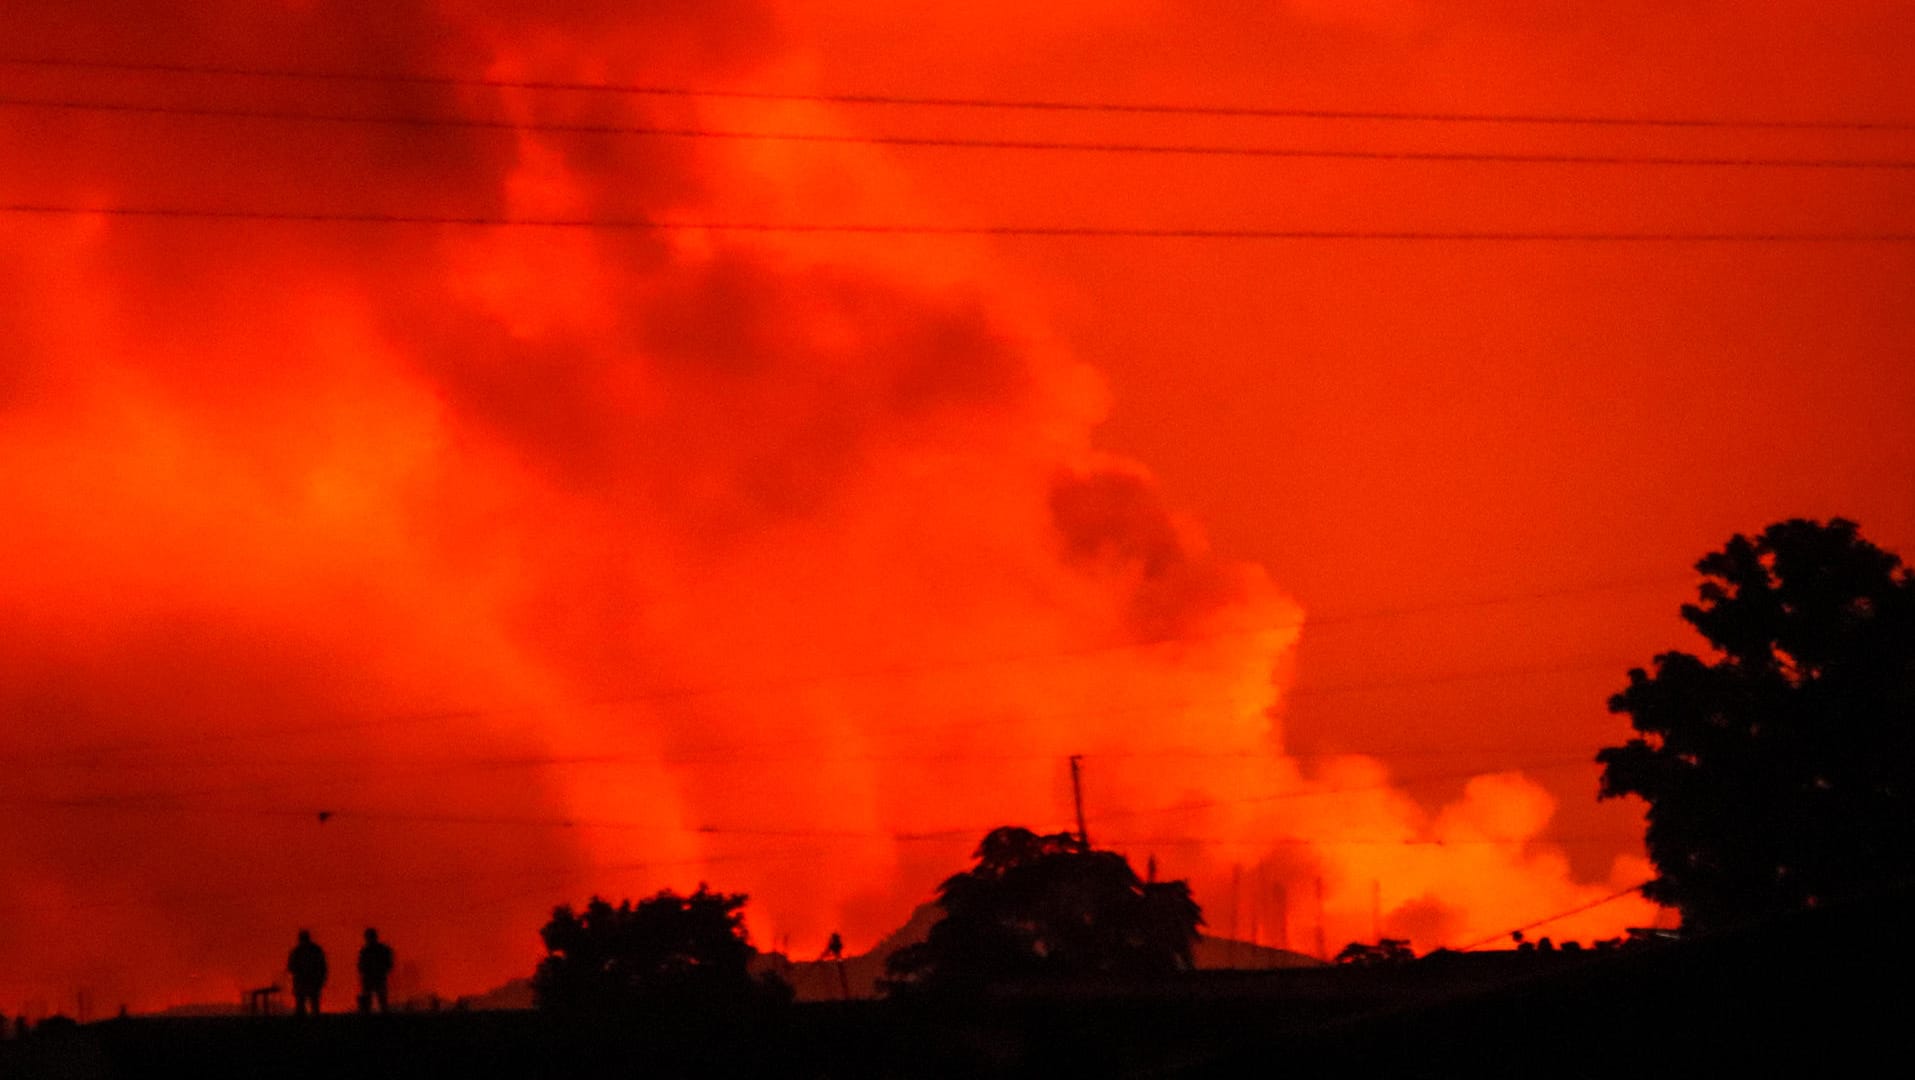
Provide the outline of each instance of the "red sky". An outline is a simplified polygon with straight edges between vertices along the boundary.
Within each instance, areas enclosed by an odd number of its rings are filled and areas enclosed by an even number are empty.
[[[530,969],[541,912],[559,900],[697,884],[750,891],[757,940],[808,954],[836,927],[858,948],[898,923],[990,824],[1066,825],[1068,753],[1085,753],[1092,836],[1191,876],[1213,927],[1312,948],[1314,879],[1325,879],[1331,946],[1373,929],[1454,945],[1597,898],[1641,878],[1639,805],[1595,803],[1593,750],[1623,733],[1602,705],[1629,665],[1681,644],[1689,564],[1732,534],[1787,516],[1851,516],[1881,545],[1915,552],[1915,246],[806,236],[184,220],[0,213],[0,610],[7,832],[0,844],[0,1012],[90,989],[96,1001],[222,999],[267,979],[302,924],[342,954],[363,924],[385,929],[415,985],[469,992]],[[56,69],[0,65],[3,98],[506,120],[492,129],[301,123],[0,106],[0,202],[438,216],[1424,231],[1911,232],[1910,170],[1347,161],[920,148],[565,134],[508,124],[657,124],[859,134],[1562,154],[1915,158],[1914,133],[1260,119],[886,107]],[[563,20],[520,3],[198,5],[20,2],[0,16],[13,56],[916,96],[1242,104],[1345,110],[1915,122],[1915,35],[1899,5],[1414,3],[984,4],[911,15],[902,5],[726,3],[578,6]],[[1607,934],[1651,912],[1619,903],[1552,930]]]

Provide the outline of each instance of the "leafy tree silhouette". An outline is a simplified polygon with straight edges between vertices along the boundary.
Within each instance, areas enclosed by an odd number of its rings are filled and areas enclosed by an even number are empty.
[[[889,992],[975,990],[998,981],[1065,976],[1151,977],[1189,968],[1202,917],[1185,882],[1142,882],[1121,854],[1087,848],[1069,833],[1040,835],[1022,827],[1000,827],[985,836],[974,855],[979,865],[944,881],[937,900],[944,914],[923,941],[900,949],[887,960]]]
[[[1656,656],[1654,674],[1632,669],[1627,688],[1610,699],[1610,711],[1628,714],[1638,737],[1600,751],[1602,798],[1636,794],[1649,802],[1646,844],[1660,876],[1643,890],[1650,899],[1680,906],[1685,926],[1706,931],[1908,881],[1915,873],[1915,579],[1896,556],[1865,541],[1853,522],[1796,520],[1773,524],[1754,539],[1739,534],[1699,562],[1701,603],[1682,606],[1682,615],[1715,649],[1711,660],[1673,651]]]
[[[615,1011],[670,1002],[713,1004],[742,1001],[758,991],[777,992],[776,983],[754,981],[748,966],[755,953],[742,924],[746,895],[711,892],[703,884],[689,897],[667,890],[635,904],[628,899],[616,906],[596,896],[577,914],[568,906],[558,907],[540,933],[549,954],[539,963],[532,982],[536,1005],[543,1009],[573,1012]]]

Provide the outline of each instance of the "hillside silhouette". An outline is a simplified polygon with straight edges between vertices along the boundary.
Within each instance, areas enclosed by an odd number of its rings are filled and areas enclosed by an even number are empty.
[[[934,902],[925,902],[914,909],[908,920],[864,952],[846,954],[843,965],[852,998],[869,999],[880,996],[879,985],[889,959],[898,949],[924,940],[941,913]],[[1193,948],[1194,967],[1200,971],[1269,971],[1321,967],[1324,962],[1308,955],[1249,942],[1205,935],[1200,937]],[[795,960],[778,951],[755,955],[749,967],[753,975],[777,975],[790,984],[798,1002],[827,1002],[840,1000],[843,995],[835,962],[828,960]],[[474,1010],[521,1010],[534,1008],[534,995],[530,978],[513,979],[489,991],[459,999],[463,1006]]]

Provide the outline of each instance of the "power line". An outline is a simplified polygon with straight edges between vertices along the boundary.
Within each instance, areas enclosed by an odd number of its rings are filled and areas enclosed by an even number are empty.
[[[795,838],[889,839],[901,842],[944,839],[981,834],[1003,823],[956,826],[933,829],[900,831],[716,825],[674,826],[654,822],[612,819],[556,818],[336,807],[309,808],[196,805],[169,801],[213,792],[147,792],[132,796],[0,797],[0,805],[20,809],[86,810],[129,812],[165,812],[312,820],[324,827],[335,821],[462,826],[649,831],[667,831],[713,835],[768,836]],[[1482,775],[1481,768],[1400,777],[1390,782],[1357,786],[1291,790],[1252,796],[1215,799],[1157,807],[1099,813],[1100,820],[1182,812],[1195,809],[1393,790],[1421,783]],[[1538,771],[1593,763],[1588,757],[1501,766],[1502,770]]]
[[[652,752],[618,749],[568,754],[541,754],[420,762],[417,772],[635,764],[656,764],[665,766],[807,764],[859,762],[1017,760],[1055,757],[1053,752],[1022,750],[985,753],[871,752],[845,754],[749,753],[767,746],[817,745],[838,742],[835,736],[814,734],[790,739]],[[145,760],[124,760],[127,751],[170,747],[162,740],[149,740],[138,743],[52,750],[52,759],[21,751],[0,756],[0,761],[32,761],[41,768],[143,770],[147,769],[220,768],[249,765],[265,768],[303,768],[315,765],[380,764],[379,757],[356,762],[334,758]],[[1280,692],[1284,701],[1317,696],[1625,668],[1624,659],[1442,673],[1415,677],[1297,686]],[[1099,759],[1184,757],[1215,758],[1281,757],[1307,759],[1359,756],[1389,758],[1493,753],[1514,748],[1503,746],[1427,747],[1410,750],[1352,748],[1333,751],[1297,752],[1267,748],[1227,750],[1199,747],[1125,747],[1085,750],[1083,756]],[[1159,711],[1170,713],[1204,704],[1203,699],[1187,698],[1103,707],[1015,712],[996,717],[880,728],[864,733],[873,737],[939,734],[1070,717],[1115,715]],[[350,721],[336,726],[310,725],[288,730],[285,734],[328,734],[380,725],[380,721]],[[435,719],[478,719],[489,711],[476,709],[417,715]],[[345,781],[365,779],[364,773],[339,777]],[[177,745],[202,745],[202,740],[188,739]],[[238,738],[265,733],[237,733]]]
[[[864,763],[1029,761],[1056,759],[1056,752],[1022,750],[998,752],[944,752],[748,755],[709,754],[698,756],[621,752],[436,760],[402,759],[419,767],[400,771],[376,769],[320,777],[300,776],[296,782],[325,784],[363,782],[367,780],[445,772],[635,765],[660,765],[674,768],[707,766],[819,765]],[[1189,759],[1234,760],[1281,759],[1309,761],[1354,758],[1404,760],[1491,755],[1512,749],[1569,750],[1565,747],[1458,746],[1400,750],[1354,747],[1342,750],[1297,752],[1269,748],[1249,749],[1214,749],[1198,747],[1142,747],[1084,751],[1077,756],[1098,761]],[[178,771],[185,768],[228,770],[246,765],[262,769],[306,769],[320,764],[352,768],[379,766],[382,760],[322,757],[286,759],[231,759],[204,761],[83,762],[64,767],[84,769],[153,770]],[[197,794],[284,788],[284,779],[265,784],[201,790]],[[37,763],[44,768],[62,768],[63,762]]]
[[[1097,815],[1100,819],[1125,818],[1177,813],[1193,810],[1336,795],[1391,791],[1421,783],[1476,777],[1488,771],[1510,771],[1539,772],[1594,764],[1593,755],[1536,762],[1505,764],[1495,770],[1473,769],[1399,777],[1389,782],[1351,787],[1291,790],[1255,796],[1199,800],[1161,807],[1101,812]]]
[[[1321,838],[1286,836],[1240,839],[1193,836],[1154,836],[1134,838],[1101,838],[1101,843],[1112,848],[1162,846],[1227,846],[1250,847],[1281,846],[1372,846],[1395,847],[1510,846],[1534,843],[1565,845],[1614,843],[1618,837],[1592,834],[1573,834],[1563,835],[1540,833],[1526,836],[1439,838],[1373,838],[1351,837]]]
[[[1394,790],[1422,783],[1483,775],[1484,769],[1471,769],[1400,777],[1388,783],[1312,789],[1295,789],[1252,796],[1210,799],[1158,807],[1102,812],[1096,815],[1101,820],[1142,817],[1201,809]],[[975,825],[892,833],[876,833],[857,831],[820,831],[797,828],[768,829],[724,826],[701,826],[695,831],[712,834],[801,837],[835,836],[865,838],[887,838],[902,841],[937,840],[982,834],[997,826]],[[1499,770],[1540,771],[1593,764],[1593,759],[1586,756],[1503,766]]]
[[[1190,240],[1341,241],[1436,243],[1700,244],[1765,245],[1862,245],[1915,243],[1915,232],[1882,231],[1810,232],[1647,231],[1407,230],[1081,226],[1011,225],[945,225],[885,223],[825,223],[657,220],[642,218],[512,218],[478,215],[437,215],[364,212],[299,212],[175,207],[83,206],[67,204],[0,203],[0,213],[49,216],[96,216],[163,220],[441,226],[647,232],[710,232],[742,234],[1167,239]]]
[[[861,145],[903,148],[1082,153],[1108,155],[1189,156],[1388,162],[1738,168],[1789,168],[1831,170],[1915,170],[1915,159],[1887,158],[1719,156],[1462,151],[1381,150],[1190,143],[1163,143],[1024,139],[754,130],[645,124],[616,124],[360,113],[347,114],[268,109],[17,98],[0,98],[0,107],[178,117],[255,120],[323,124],[469,130],[801,143],[823,145]]]
[[[730,863],[780,862],[821,856],[822,851],[781,849],[753,852],[726,852],[686,858],[593,864],[584,862],[562,867],[491,868],[439,874],[342,882],[329,880],[315,884],[230,891],[145,895],[72,901],[64,899],[41,906],[27,901],[26,907],[48,906],[66,910],[136,906],[150,908],[163,905],[236,903],[265,897],[288,896],[308,897],[390,889],[420,889],[482,881],[540,878],[549,883],[538,888],[546,892],[552,882],[574,883],[585,877]]]
[[[205,767],[226,770],[249,766],[259,770],[308,769],[315,765],[336,765],[330,774],[315,776],[310,773],[232,785],[50,797],[43,804],[76,808],[124,807],[206,797],[280,791],[290,787],[305,792],[409,778],[519,769],[555,769],[600,766],[652,765],[675,768],[704,766],[749,767],[859,763],[964,763],[1047,760],[1057,757],[1052,752],[1020,751],[997,753],[944,753],[685,757],[636,753],[545,755],[415,762],[407,769],[376,768],[382,762],[327,759],[209,761]],[[1515,750],[1570,750],[1556,747],[1520,747],[1500,746],[1290,752],[1269,748],[1253,750],[1221,750],[1193,747],[1142,747],[1083,752],[1080,757],[1109,762],[1123,760],[1156,761],[1179,759],[1328,761],[1344,759],[1421,760],[1475,756],[1480,759],[1464,772],[1438,774],[1445,778],[1536,767],[1533,762],[1499,762],[1494,755]],[[179,771],[175,762],[120,763],[124,769]],[[1547,759],[1541,767],[1548,768],[1594,760],[1586,756]],[[572,821],[549,821],[542,824],[572,826]],[[87,762],[89,771],[103,763]]]
[[[1824,131],[1915,131],[1915,121],[1836,119],[1803,120],[1697,116],[1639,116],[1586,112],[1333,109],[1256,105],[1212,105],[1170,102],[1130,102],[1008,97],[809,92],[691,87],[660,84],[493,78],[402,72],[361,72],[287,67],[116,61],[79,58],[0,56],[0,64],[54,69],[275,79],[369,85],[384,84],[593,93],[700,99],[799,102],[842,105],[1243,118],[1708,129]]]
[[[1513,603],[1564,598],[1603,592],[1655,588],[1694,583],[1694,575],[1643,574],[1634,576],[1579,582],[1572,584],[1467,598],[1402,605],[1324,616],[1307,616],[1305,625],[1315,628],[1381,618],[1399,617],[1470,608],[1498,606]]]
[[[347,763],[335,758],[213,758],[125,760],[128,753],[272,738],[333,734],[414,723],[474,719],[536,709],[505,707],[411,714],[263,731],[245,731],[169,740],[156,739],[34,751],[19,750],[0,756],[0,762],[32,762],[36,767],[68,769],[132,769],[231,768],[237,765],[288,768]],[[675,766],[928,760],[1012,760],[1055,755],[1028,751],[973,754],[875,752],[831,755],[738,753],[761,748],[834,743],[837,737],[816,733],[792,738],[674,751],[647,752],[622,750],[557,755],[543,754],[443,761],[438,765],[484,769],[605,764],[652,763]],[[1070,717],[1115,715],[1157,711],[1169,713],[1205,704],[1202,699],[1188,698],[1102,707],[1034,711],[1020,710],[993,717],[877,728],[863,734],[878,738],[951,733]],[[1388,689],[1595,669],[1590,664],[1447,674],[1429,677],[1291,688],[1282,697]],[[1272,749],[1228,751],[1182,747],[1091,750],[1085,756],[1100,758],[1142,756],[1256,757],[1272,755]],[[1508,746],[1470,749],[1368,750],[1361,749],[1281,754],[1286,757],[1415,756],[1494,751]],[[584,703],[588,706],[646,701],[642,695],[613,702]],[[376,764],[382,759],[368,757],[363,763]]]
[[[1142,642],[1129,642],[1068,649],[876,666],[843,672],[751,680],[733,680],[720,685],[656,688],[642,692],[561,703],[560,708],[599,708],[627,704],[777,691],[803,685],[928,674],[993,666],[1134,652],[1276,632],[1347,625],[1360,622],[1673,584],[1692,579],[1656,576],[1613,579],[1455,600],[1306,616],[1297,621],[1247,629],[1215,631]],[[55,750],[61,757],[82,758],[123,754],[132,751],[216,745],[465,720],[546,711],[537,705],[476,707],[376,714],[277,728],[256,728],[178,738],[121,741]],[[1187,699],[1117,708],[1017,714],[999,719],[909,726],[887,732],[941,731],[1027,721],[1030,717],[1180,708],[1197,702]],[[1387,684],[1350,683],[1295,687],[1285,692],[1287,697],[1350,692],[1355,690],[1418,685],[1415,679],[1400,679]],[[1429,681],[1461,681],[1584,669],[1578,661],[1576,667],[1536,667],[1474,673],[1443,673]],[[0,762],[35,758],[36,752],[0,753]],[[783,745],[812,739],[782,740]]]
[[[1629,668],[1633,661],[1604,659],[1585,661],[1581,660],[1486,670],[1468,670],[1392,679],[1366,680],[1298,686],[1283,694],[1286,699],[1353,693],[1551,674],[1566,674]]]
[[[169,749],[215,745],[269,738],[274,740],[317,734],[333,734],[359,730],[484,718],[517,712],[537,712],[532,706],[477,709],[436,710],[386,714],[271,729],[252,729],[235,732],[208,733],[176,738],[135,740],[75,747],[57,748],[53,752],[63,757],[79,759],[153,749]],[[1,756],[0,761],[19,761],[35,756],[32,751],[15,751]],[[577,703],[589,708],[593,703]]]
[[[1598,908],[1637,893],[1656,879],[1648,879],[1604,897],[1523,925],[1460,947],[1457,951],[1473,951],[1484,946],[1505,940],[1515,933],[1529,931],[1570,916]]]
[[[400,778],[526,768],[559,768],[586,765],[654,764],[676,768],[691,764],[736,765],[798,764],[815,765],[855,762],[984,762],[1045,760],[1057,757],[1053,752],[1020,752],[993,754],[936,753],[909,755],[792,756],[750,759],[707,758],[694,762],[636,754],[574,755],[533,755],[519,758],[438,762],[404,769],[356,770],[348,766],[322,777],[279,778],[235,785],[114,793],[98,793],[50,798],[52,804],[81,808],[174,802],[181,799],[278,791],[294,786],[303,791],[364,784]],[[1398,755],[1355,752],[1288,754],[1274,750],[1252,751],[1151,750],[1137,749],[1079,755],[1102,760],[1129,758],[1150,760],[1179,757],[1290,760],[1331,760],[1358,757],[1388,758]],[[1478,764],[1460,772],[1436,774],[1437,778],[1467,777],[1493,771],[1522,770],[1533,767],[1529,762]],[[1587,754],[1572,758],[1553,758],[1542,763],[1541,768],[1593,763],[1593,757]],[[301,767],[311,762],[281,762],[223,763],[224,769],[252,763],[265,768]],[[1461,756],[1465,750],[1443,755],[1431,753],[1399,756],[1424,759],[1440,756]],[[1304,797],[1315,792],[1300,792],[1273,797]],[[544,822],[569,827],[577,823],[565,820]],[[1383,784],[1378,789],[1394,788],[1396,784]]]
[[[473,771],[643,764],[676,767],[927,761],[1009,761],[1055,757],[1046,751],[796,754],[737,753],[741,748],[828,744],[838,740],[820,733],[789,739],[692,750],[647,752],[622,750],[431,761],[405,758],[416,768],[364,770],[387,759],[259,758],[124,760],[126,752],[229,741],[267,733],[235,733],[233,739],[218,737],[56,749],[50,758],[23,750],[0,756],[0,761],[31,762],[38,768],[131,771],[250,767],[265,769],[303,769],[325,764],[339,767],[329,777],[300,776],[300,783],[353,783],[402,775],[432,775]],[[1454,746],[1405,749],[1363,748],[1301,752],[1271,748],[1224,750],[1202,747],[1124,747],[1085,750],[1083,756],[1101,760],[1186,758],[1245,759],[1269,757],[1308,760],[1360,757],[1391,759],[1493,754],[1519,748],[1505,744],[1492,746]],[[1611,669],[1627,661],[1605,661],[1598,664],[1539,665],[1496,670],[1444,673],[1427,677],[1296,687],[1282,693],[1285,700],[1317,693],[1341,693]],[[866,734],[877,737],[935,734],[1030,723],[1035,720],[1186,709],[1203,703],[1197,698],[1120,706],[1016,713],[983,719],[876,729]],[[309,725],[280,733],[289,735],[330,734],[383,725],[385,720],[363,720],[334,725]],[[284,787],[284,780],[198,791],[194,794],[227,794]],[[411,716],[435,719],[476,719],[501,710],[472,709]]]

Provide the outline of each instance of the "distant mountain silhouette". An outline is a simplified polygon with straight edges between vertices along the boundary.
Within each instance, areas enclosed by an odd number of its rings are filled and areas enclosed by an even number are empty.
[[[844,983],[854,998],[876,998],[878,980],[885,974],[887,958],[898,949],[925,939],[943,913],[934,901],[919,905],[904,924],[883,938],[868,951],[844,958]],[[1325,962],[1302,953],[1219,937],[1201,936],[1192,952],[1198,970],[1268,970],[1319,967]],[[780,953],[761,953],[750,962],[753,975],[774,972],[790,982],[798,1001],[838,1001],[843,994],[836,963],[829,960],[793,960]],[[460,998],[460,1007],[476,1010],[531,1009],[532,995],[529,979],[515,979],[486,993]]]
[[[796,1001],[839,1000],[843,994],[843,985],[848,985],[852,997],[878,997],[877,981],[886,973],[886,960],[898,949],[924,940],[943,913],[935,902],[926,902],[915,908],[906,923],[883,938],[865,953],[845,956],[844,961],[844,982],[841,986],[836,961],[791,961],[780,953],[763,954],[754,961],[753,972],[776,971],[794,987]]]
[[[864,953],[844,957],[845,981],[854,997],[877,997],[877,981],[885,974],[887,958],[899,948],[924,940],[943,913],[935,902],[926,902],[915,909],[907,922]],[[1268,970],[1322,966],[1322,961],[1301,953],[1223,938],[1201,936],[1193,950],[1193,959],[1198,970]],[[798,1001],[837,1000],[843,993],[835,963],[828,961],[791,961],[778,954],[765,954],[755,961],[754,971],[769,970],[779,972],[793,987]]]
[[[1201,936],[1193,950],[1193,960],[1198,970],[1266,970],[1317,967],[1324,966],[1325,962],[1304,953],[1221,937]]]
[[[459,997],[453,1005],[457,1009],[480,1011],[511,1010],[528,1010],[534,1008],[534,996],[530,976],[511,980],[501,986],[479,994]]]

